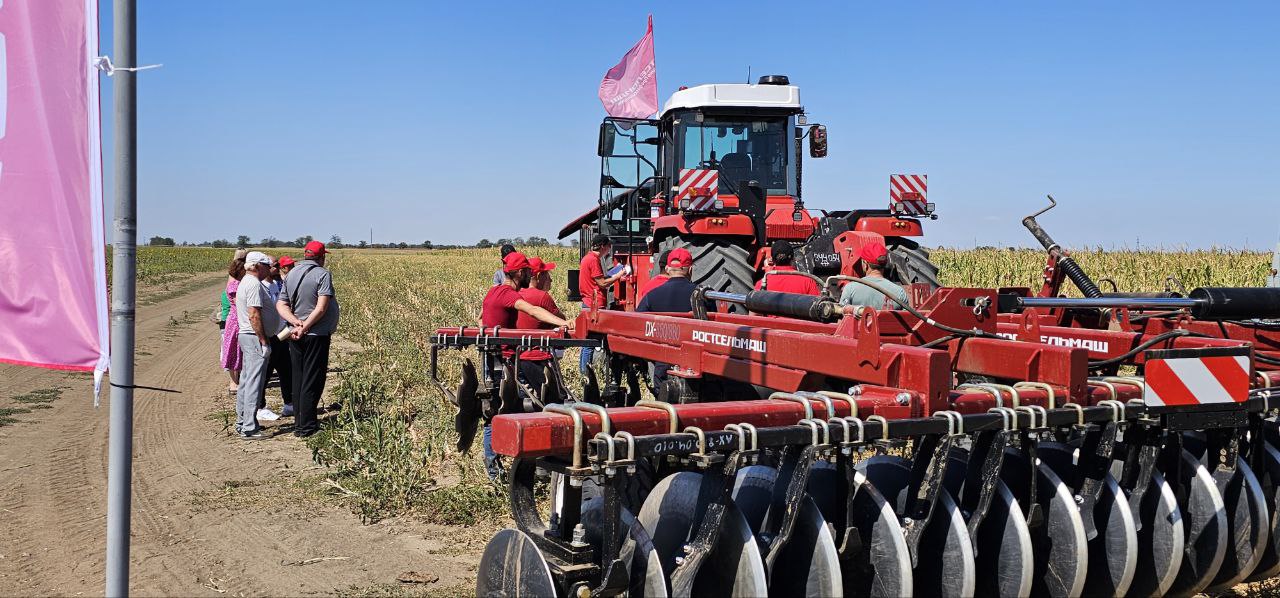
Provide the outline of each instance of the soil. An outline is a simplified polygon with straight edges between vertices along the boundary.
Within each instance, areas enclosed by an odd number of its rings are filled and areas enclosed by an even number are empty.
[[[366,525],[326,494],[335,492],[303,443],[288,432],[291,418],[281,418],[265,440],[244,441],[228,433],[234,419],[234,400],[227,392],[228,376],[216,365],[221,331],[208,320],[225,276],[203,274],[179,289],[141,289],[138,315],[135,384],[166,390],[136,390],[130,592],[136,595],[260,595],[473,593],[477,557],[490,532],[401,520]],[[96,595],[104,591],[105,531],[109,393],[104,383],[101,408],[94,407],[89,375],[0,365],[0,595]]]

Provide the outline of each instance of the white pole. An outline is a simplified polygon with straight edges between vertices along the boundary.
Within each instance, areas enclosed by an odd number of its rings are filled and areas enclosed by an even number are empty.
[[[136,212],[136,71],[118,70],[113,73],[115,175],[112,304],[111,316],[110,411],[106,567],[105,595],[109,597],[128,596],[133,432],[133,402],[135,330]],[[114,0],[114,60],[127,67],[136,67],[136,0]]]

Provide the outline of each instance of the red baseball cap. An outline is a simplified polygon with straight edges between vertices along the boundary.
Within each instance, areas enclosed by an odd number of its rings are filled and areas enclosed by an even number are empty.
[[[670,251],[668,256],[666,266],[671,267],[686,268],[691,266],[693,262],[692,256],[689,251],[683,248],[677,248]]]
[[[316,256],[325,254],[327,251],[325,246],[321,241],[314,240],[307,243],[304,249],[304,256]]]
[[[295,265],[295,260],[289,256],[285,255],[278,258],[278,265],[282,267]]]
[[[530,262],[523,253],[517,251],[513,251],[503,258],[503,272],[514,272],[531,267]]]
[[[529,266],[534,274],[548,272],[555,269],[557,263],[551,262],[544,262],[541,258],[535,257],[528,260]]]
[[[881,262],[887,255],[887,250],[884,244],[878,241],[872,241],[862,246],[859,252],[859,257],[864,260],[869,262],[876,263]]]

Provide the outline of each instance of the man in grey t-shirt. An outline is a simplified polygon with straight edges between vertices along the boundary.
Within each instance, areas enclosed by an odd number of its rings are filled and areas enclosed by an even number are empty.
[[[271,351],[270,334],[279,329],[279,315],[271,302],[270,293],[262,281],[269,276],[270,258],[261,252],[254,251],[247,254],[245,264],[246,274],[241,280],[235,306],[239,322],[237,341],[243,357],[241,376],[237,392],[236,410],[237,414],[237,431],[244,439],[254,439],[262,437],[256,415],[258,404],[265,389],[265,378]]]
[[[277,304],[280,316],[293,327],[290,345],[290,354],[293,367],[293,385],[295,428],[294,434],[300,437],[310,436],[319,430],[316,411],[324,389],[327,373],[331,335],[336,331],[339,319],[339,306],[334,291],[330,272],[324,268],[327,252],[323,243],[313,240],[304,247],[304,259],[287,276]]]

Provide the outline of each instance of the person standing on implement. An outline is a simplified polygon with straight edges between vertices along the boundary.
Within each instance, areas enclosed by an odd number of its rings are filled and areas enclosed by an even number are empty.
[[[287,277],[277,304],[278,313],[293,327],[290,345],[290,351],[293,373],[293,392],[296,436],[305,438],[317,432],[319,427],[316,411],[324,389],[327,374],[331,336],[336,330],[339,320],[339,305],[335,295],[330,272],[324,268],[327,253],[324,243],[312,241],[304,247],[304,258]]]

